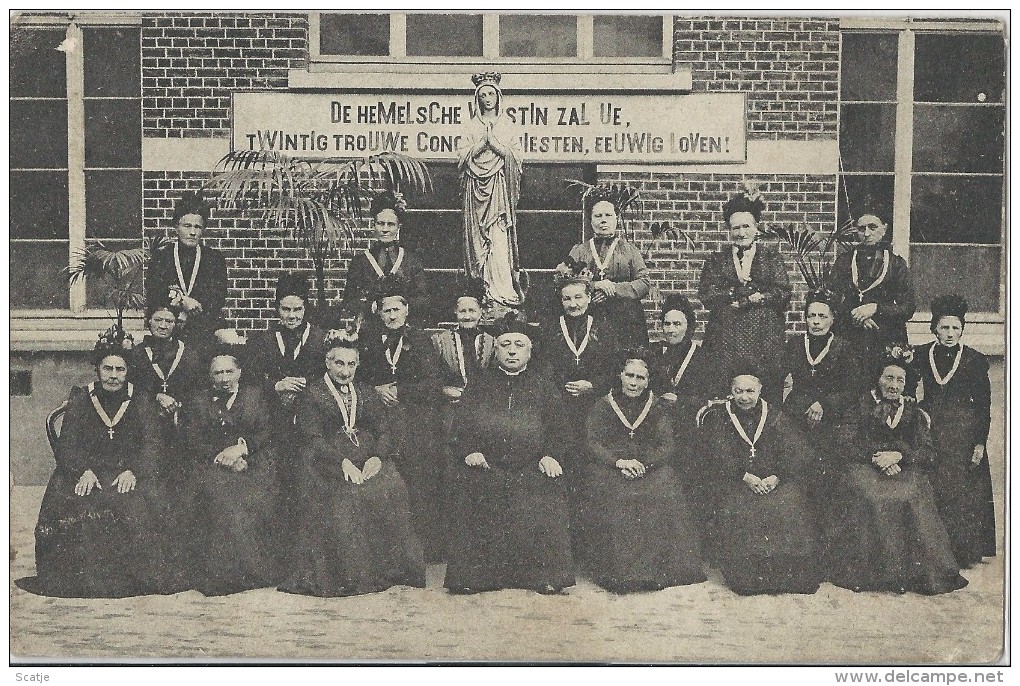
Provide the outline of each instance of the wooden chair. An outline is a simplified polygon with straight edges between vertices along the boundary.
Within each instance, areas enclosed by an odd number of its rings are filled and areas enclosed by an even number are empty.
[[[85,388],[76,385],[71,388],[68,398],[47,415],[45,426],[47,438],[52,452],[56,453],[57,442],[59,438],[63,415],[66,411],[71,399],[77,394],[86,392]]]

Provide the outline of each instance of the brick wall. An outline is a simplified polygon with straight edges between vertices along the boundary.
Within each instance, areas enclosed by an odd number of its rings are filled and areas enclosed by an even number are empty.
[[[147,137],[229,137],[231,93],[236,91],[282,89],[287,87],[287,70],[306,66],[308,51],[308,19],[306,14],[274,13],[171,13],[144,15],[141,34],[142,58],[143,134]]]
[[[748,92],[748,137],[754,139],[804,139],[835,138],[837,133],[837,103],[839,59],[839,19],[676,17],[674,24],[674,61],[693,70],[694,92]]]
[[[600,181],[624,182],[641,189],[641,218],[628,228],[645,257],[655,291],[662,297],[670,293],[684,293],[697,303],[697,286],[704,259],[728,244],[721,208],[728,198],[739,190],[741,181],[746,178],[758,183],[767,205],[761,224],[794,224],[819,231],[831,231],[835,225],[836,178],[832,176],[778,175],[691,174],[626,172],[600,175]],[[793,302],[787,315],[788,331],[803,332],[803,305],[806,287],[791,253],[781,246],[784,252],[794,292]],[[681,237],[677,240],[654,239],[650,229],[651,223],[664,221],[681,225],[692,241],[690,245]],[[645,303],[651,329],[658,329],[658,302],[649,296]],[[702,309],[699,313],[699,330],[703,331],[706,314]]]

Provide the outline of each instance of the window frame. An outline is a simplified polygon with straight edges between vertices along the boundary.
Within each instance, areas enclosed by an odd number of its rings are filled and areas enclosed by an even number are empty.
[[[85,177],[87,172],[98,168],[86,166],[85,151],[85,99],[126,99],[122,97],[98,98],[85,96],[83,50],[65,51],[68,146],[67,174],[68,182],[68,266],[75,252],[85,247],[87,238]],[[109,308],[87,307],[87,284],[85,278],[67,286],[69,293],[69,308],[24,308],[11,306],[10,313],[12,320],[26,321],[41,320],[47,330],[56,325],[61,328],[76,328],[81,320],[107,320],[110,316]],[[45,14],[18,17],[15,22],[16,27],[41,28],[67,27],[65,37],[79,46],[84,46],[84,28],[114,28],[118,27],[141,28],[142,18],[140,14],[126,13],[86,12],[69,19],[67,15]],[[25,243],[64,242],[60,239],[8,239],[12,242]],[[128,312],[131,319],[141,319],[141,312]],[[39,327],[21,325],[20,329],[33,330]],[[139,225],[139,245],[141,245],[143,226]],[[140,179],[139,193],[143,192],[144,177]],[[110,242],[120,242],[127,239],[109,238]],[[141,165],[129,169],[137,172],[142,169]],[[141,64],[141,45],[139,40],[139,64]],[[90,339],[95,335],[89,330],[88,335]],[[141,109],[141,90],[138,99]],[[58,341],[55,347],[62,348]],[[137,135],[142,138],[140,128]]]
[[[569,12],[543,12],[532,14],[567,15],[577,18],[577,57],[528,57],[500,56],[499,51],[499,16],[520,12],[485,13],[473,12],[469,14],[481,14],[483,21],[482,56],[409,56],[406,52],[406,13],[395,12],[378,14],[388,14],[390,19],[389,54],[375,56],[322,54],[320,50],[320,15],[325,14],[364,14],[372,12],[349,12],[309,11],[309,64],[335,68],[363,69],[368,66],[442,67],[447,68],[452,65],[481,67],[498,63],[503,72],[526,71],[540,64],[565,71],[600,71],[610,65],[635,68],[671,68],[673,55],[673,15],[653,13],[645,14],[662,18],[662,39],[661,54],[654,57],[594,57],[594,14],[573,14]]]
[[[895,146],[892,171],[844,171],[840,160],[839,177],[864,176],[891,176],[893,180],[892,249],[909,264],[911,256],[911,205],[914,176],[1001,177],[1005,188],[1009,185],[1005,163],[1002,173],[932,172],[918,172],[913,169],[914,105],[938,104],[914,100],[914,69],[915,39],[917,34],[1002,34],[1002,26],[995,21],[943,22],[935,20],[848,18],[840,22],[840,59],[842,64],[843,37],[848,34],[895,34],[897,39],[896,90],[893,100],[860,101],[843,99],[841,87],[838,92],[837,116],[841,118],[843,104],[893,104],[896,108],[894,135]],[[1000,254],[998,311],[980,310],[973,313],[976,322],[1004,323],[1007,295],[1005,288],[1007,252],[1005,207],[1003,203],[998,244],[957,242],[951,243],[918,243],[924,246],[968,246],[984,248],[998,247]],[[931,312],[917,310],[912,321],[928,321]],[[1008,110],[1008,98],[1004,103],[988,103]]]

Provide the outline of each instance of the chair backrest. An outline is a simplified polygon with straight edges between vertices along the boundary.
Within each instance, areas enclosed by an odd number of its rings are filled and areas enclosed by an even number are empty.
[[[45,426],[47,438],[52,451],[55,453],[62,423],[62,418],[66,411],[70,401],[76,394],[86,392],[83,387],[75,385],[71,388],[68,399],[64,401],[47,415]]]

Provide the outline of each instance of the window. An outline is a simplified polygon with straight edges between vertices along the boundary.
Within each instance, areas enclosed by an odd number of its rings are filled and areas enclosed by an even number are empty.
[[[508,63],[594,63],[671,63],[672,17],[660,15],[479,14],[436,14],[432,13],[376,14],[313,12],[311,16],[311,56],[314,61],[339,62],[453,62],[482,63],[499,59],[503,68]]]
[[[974,311],[997,313],[1002,311],[1004,207],[1005,57],[1002,33],[941,30],[926,24],[924,29],[843,33],[840,96],[840,178],[839,219],[841,223],[871,207],[892,221],[894,248],[909,261],[916,290],[924,300],[953,290],[965,295]],[[922,299],[918,309],[927,309]]]
[[[11,170],[10,245],[11,306],[16,310],[83,311],[87,307],[103,307],[103,295],[96,284],[89,283],[70,289],[63,269],[68,265],[70,253],[84,244],[86,238],[100,238],[111,250],[141,244],[142,217],[140,31],[138,27],[69,24],[13,25],[10,36],[10,166]]]
[[[581,240],[582,224],[580,196],[576,189],[568,188],[567,181],[574,178],[594,184],[595,170],[593,165],[547,164],[532,163],[525,166],[517,215],[517,236],[521,266],[527,272],[531,285],[528,295],[529,312],[543,312],[548,305],[552,273],[574,244]],[[450,308],[456,275],[463,271],[463,221],[459,174],[455,164],[430,164],[435,190],[416,205],[410,205],[401,230],[400,241],[420,254],[428,269],[431,311],[422,315],[427,322],[449,321],[451,315]]]

